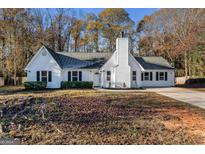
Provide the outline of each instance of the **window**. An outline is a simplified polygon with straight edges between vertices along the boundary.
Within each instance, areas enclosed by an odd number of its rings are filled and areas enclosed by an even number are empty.
[[[52,71],[49,71],[48,74],[49,74],[48,77],[48,81],[51,82],[52,82]]]
[[[41,71],[41,81],[46,82],[47,82],[47,71]]]
[[[149,80],[149,72],[144,72],[144,80]]]
[[[68,71],[68,81],[82,81],[82,71]]]
[[[111,71],[107,71],[107,81],[110,81],[111,79]]]
[[[72,81],[78,81],[78,72],[76,71],[72,71]]]
[[[40,81],[40,71],[37,71],[36,74],[36,81]]]
[[[136,81],[136,71],[132,71],[132,80],[135,81]]]
[[[153,77],[153,73],[151,72],[142,72],[141,77],[142,82],[143,80],[148,81],[152,81]]]
[[[164,72],[160,72],[159,75],[159,80],[164,80]]]
[[[160,80],[163,81],[161,80],[167,81],[167,72],[156,72],[156,81]]]
[[[52,71],[37,71],[36,74],[36,81],[50,82],[52,82]]]

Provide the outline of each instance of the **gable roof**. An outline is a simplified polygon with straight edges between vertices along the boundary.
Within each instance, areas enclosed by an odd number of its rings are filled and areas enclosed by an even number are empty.
[[[77,52],[56,52],[51,49],[45,45],[43,45],[55,60],[62,69],[65,68],[87,68],[94,69],[101,68],[109,59],[112,55],[114,53],[108,52],[95,53]],[[136,61],[145,69],[174,69],[168,62],[167,60],[166,60],[162,57],[153,56],[149,57],[140,57],[133,55]]]
[[[154,56],[150,57],[138,57],[136,56],[134,57],[141,66],[145,69],[175,69],[168,63],[167,59],[166,61],[163,57],[158,57]]]
[[[93,65],[93,62],[89,61],[82,60],[75,58],[63,55],[58,53],[54,51],[48,47],[44,45],[44,46],[51,55],[62,69],[65,68],[84,68],[88,66]]]
[[[95,53],[93,52],[94,53],[78,52],[58,52],[59,54],[71,57],[82,60],[94,63],[90,65],[85,67],[86,68],[90,68],[94,69],[95,68],[99,68],[103,66],[108,60],[112,55],[114,53],[108,52],[110,53],[106,52]]]

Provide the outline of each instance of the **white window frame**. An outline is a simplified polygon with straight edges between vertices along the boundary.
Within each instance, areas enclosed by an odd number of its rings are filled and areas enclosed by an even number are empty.
[[[44,70],[41,70],[40,73],[40,81],[46,82],[48,82],[48,71]],[[42,77],[46,77],[46,81],[43,81],[42,78]],[[41,72],[46,72],[46,76],[41,75],[44,74]]]
[[[165,72],[159,72],[158,77],[159,75],[158,79],[161,81],[165,81]],[[162,77],[161,74],[161,73],[163,73]]]
[[[75,71],[69,71],[67,72],[71,72],[71,81],[69,82],[80,82],[79,79],[79,73],[80,71],[82,75],[82,71],[75,70],[77,71],[73,70]],[[73,72],[77,72],[77,76],[73,76]],[[73,81],[73,77],[77,77],[77,81]],[[68,76],[68,73],[67,74]],[[82,80],[82,79],[81,78],[81,80]]]
[[[71,74],[72,77],[72,81],[76,82],[78,82],[79,79],[78,78],[78,71],[72,71],[72,76]],[[73,75],[74,72],[77,72],[77,75]],[[73,79],[74,78],[76,78],[78,80],[74,81]]]
[[[144,81],[150,81],[150,72],[143,72]],[[145,73],[148,73],[148,76],[146,76],[145,77]],[[145,78],[147,77],[147,79]]]
[[[138,71],[132,71],[132,81],[138,81],[137,80],[137,72]],[[135,72],[135,76],[134,73],[134,72]],[[135,77],[135,80],[134,79]]]

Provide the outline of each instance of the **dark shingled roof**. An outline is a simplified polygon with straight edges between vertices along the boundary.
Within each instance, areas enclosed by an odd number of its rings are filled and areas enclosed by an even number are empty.
[[[114,53],[103,53],[105,52],[97,53],[92,53],[72,52],[56,52],[44,45],[44,46],[53,57],[62,69],[63,68],[87,68],[94,69],[101,68],[108,60],[112,55]],[[134,55],[134,57],[144,69],[175,69],[162,57],[139,57]]]
[[[94,53],[77,52],[58,52],[59,54],[64,55],[78,59],[87,61],[92,62],[93,62],[93,64],[86,67],[84,68],[92,68],[90,69],[100,68],[105,64],[112,55],[114,53],[109,52],[111,53],[106,52],[96,53],[92,52]]]
[[[44,45],[44,46],[52,56],[58,64],[62,69],[65,68],[83,68],[94,64],[93,62],[89,61],[82,60],[67,56],[60,54],[54,51],[48,47]]]
[[[162,57],[135,57],[135,58],[144,69],[175,69]]]

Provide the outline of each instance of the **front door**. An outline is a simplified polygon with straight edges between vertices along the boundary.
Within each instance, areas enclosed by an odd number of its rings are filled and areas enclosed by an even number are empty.
[[[94,81],[93,79],[94,85],[95,87],[99,87],[100,85],[100,73],[94,73]]]

